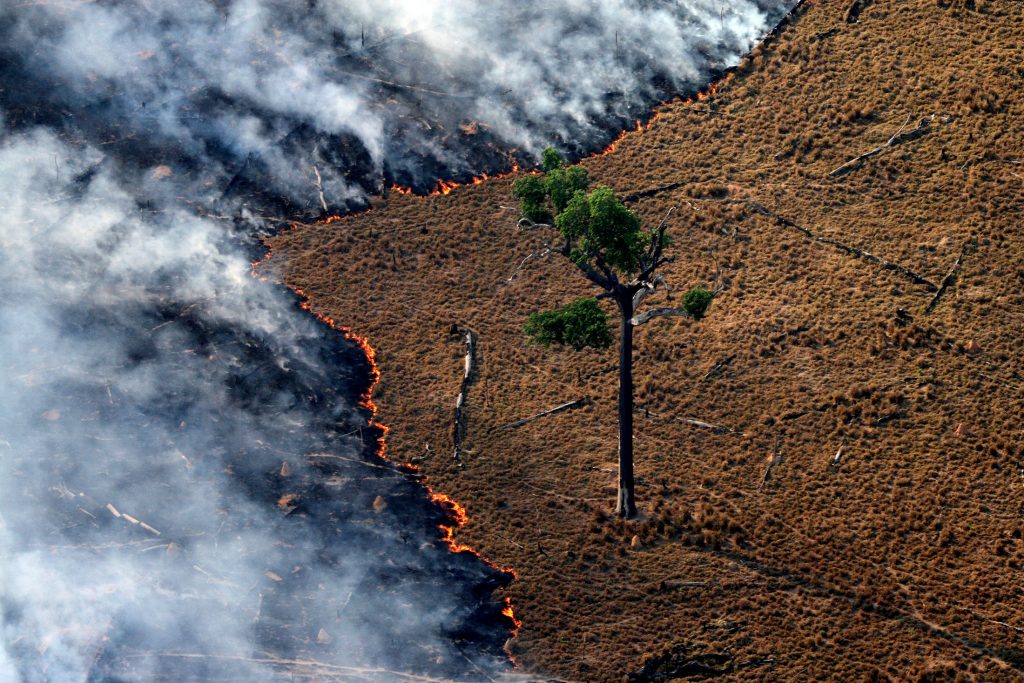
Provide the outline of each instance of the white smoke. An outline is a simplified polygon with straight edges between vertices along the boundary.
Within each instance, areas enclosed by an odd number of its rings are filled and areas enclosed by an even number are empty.
[[[613,125],[635,116],[667,93],[697,88],[709,74],[735,61],[794,0],[479,2],[210,0],[205,2],[108,0],[0,5],[0,387],[0,682],[271,680],[284,675],[272,657],[299,657],[340,667],[393,668],[472,677],[495,664],[495,636],[505,632],[488,594],[502,578],[476,559],[445,552],[436,530],[440,515],[416,481],[363,455],[366,413],[352,402],[361,380],[358,355],[307,315],[281,289],[251,278],[246,248],[268,214],[295,216],[323,213],[320,191],[333,209],[357,204],[386,179],[427,184],[439,175],[466,174],[528,158],[553,140],[576,151],[602,142]]]
[[[208,197],[226,189],[237,173],[255,173],[300,207],[318,208],[314,165],[331,206],[344,206],[384,174],[408,182],[431,183],[441,170],[457,176],[508,163],[510,157],[530,157],[554,140],[570,150],[590,147],[605,137],[609,128],[642,114],[654,99],[699,88],[711,74],[733,64],[795,1],[787,0],[590,1],[480,3],[475,0],[324,1],[298,4],[281,0],[168,1],[154,4],[126,0],[102,3],[41,3],[0,12],[0,28],[13,60],[51,86],[23,106],[63,106],[98,135],[144,135],[151,150],[174,150],[163,163],[175,162],[206,189],[193,194]]]

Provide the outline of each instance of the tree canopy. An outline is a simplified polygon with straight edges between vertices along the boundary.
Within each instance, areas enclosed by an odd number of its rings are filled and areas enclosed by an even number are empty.
[[[553,343],[559,345],[570,346],[576,350],[581,350],[588,347],[602,349],[610,347],[613,341],[607,313],[601,308],[595,297],[579,298],[563,308],[531,314],[525,326],[525,331],[530,341],[548,347]]]
[[[633,329],[656,317],[685,315],[699,321],[715,294],[699,285],[686,293],[681,307],[664,307],[649,309],[638,315],[635,310],[660,287],[666,287],[664,278],[655,271],[672,259],[662,254],[670,241],[665,229],[672,210],[657,228],[644,231],[639,217],[624,204],[609,187],[599,186],[588,193],[589,181],[586,170],[578,166],[568,166],[555,149],[547,148],[542,155],[543,174],[536,173],[520,177],[513,186],[513,193],[519,200],[523,217],[519,223],[521,229],[556,228],[562,245],[548,244],[545,253],[556,251],[571,260],[586,279],[603,290],[597,297],[578,298],[562,308],[531,313],[524,328],[530,341],[547,347],[554,344],[572,347],[578,351],[584,348],[606,349],[614,343],[608,315],[602,308],[599,299],[610,299],[618,307],[620,324],[619,395],[619,476],[616,512],[625,519],[637,515],[633,466],[633,394],[632,361]]]

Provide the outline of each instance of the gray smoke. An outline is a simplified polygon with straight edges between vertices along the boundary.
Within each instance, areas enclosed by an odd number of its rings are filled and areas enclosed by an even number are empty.
[[[443,658],[456,662],[440,669],[456,673],[467,666],[448,639],[480,615],[495,622],[500,606],[469,594],[482,585],[495,588],[502,580],[478,560],[447,553],[435,527],[442,519],[414,479],[361,454],[366,415],[351,400],[359,394],[359,360],[348,344],[299,311],[279,290],[250,276],[248,263],[219,226],[175,207],[140,210],[135,198],[105,169],[105,158],[92,148],[68,147],[46,130],[6,136],[0,148],[0,210],[5,218],[0,259],[0,383],[0,616],[3,626],[0,673],[2,681],[209,680],[269,680],[273,671],[261,664],[224,658],[312,657],[333,665],[422,669]],[[374,510],[376,495],[389,507]]]
[[[478,3],[467,0],[291,3],[262,0],[163,2],[109,0],[90,3],[30,3],[0,6],[0,387],[0,682],[249,681],[313,675],[390,679],[389,670],[471,678],[502,668],[500,644],[510,625],[493,593],[509,578],[471,555],[450,553],[436,530],[446,519],[413,475],[372,456],[376,433],[357,399],[366,388],[367,362],[355,346],[299,310],[295,296],[249,275],[253,237],[276,225],[266,217],[316,216],[325,210],[352,207],[391,181],[428,187],[436,178],[480,173],[528,159],[552,140],[576,152],[605,143],[610,130],[671,93],[689,91],[738,58],[793,0]]]
[[[464,176],[531,158],[552,140],[568,151],[590,150],[607,138],[607,132],[643,114],[654,101],[697,89],[712,74],[735,62],[795,0],[623,0],[495,3],[460,0],[413,2],[406,0],[287,2],[280,0],[171,1],[165,2],[41,3],[0,12],[0,33],[11,63],[24,69],[8,104],[21,114],[80,130],[117,149],[128,139],[140,165],[167,164],[194,183],[188,197],[208,201],[248,194],[242,185],[272,183],[274,192],[302,209],[321,211],[314,165],[330,207],[352,206],[366,189],[378,189],[383,178],[427,188],[441,175]]]

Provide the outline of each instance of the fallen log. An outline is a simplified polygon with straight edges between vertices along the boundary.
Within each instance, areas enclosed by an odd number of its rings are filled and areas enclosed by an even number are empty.
[[[946,291],[956,280],[965,258],[977,245],[977,241],[973,239],[964,243],[960,253],[956,260],[946,275],[941,282],[935,294],[925,309],[925,314],[929,314],[938,304],[941,298]]]
[[[722,434],[726,433],[733,434],[742,434],[734,429],[690,418],[678,418],[683,422],[697,427],[711,430],[715,433]]]
[[[459,462],[463,438],[465,434],[465,414],[464,409],[469,386],[472,380],[475,362],[476,334],[471,330],[466,330],[465,339],[467,349],[464,361],[464,372],[454,412],[452,430],[453,452],[453,459]]]
[[[732,362],[736,358],[736,354],[733,354],[718,362],[702,377],[702,381],[705,381],[717,373]]]
[[[844,441],[839,447],[834,456],[830,459],[829,466],[834,469],[840,466],[842,457],[844,452],[845,444]]]
[[[782,462],[782,458],[779,453],[779,439],[776,439],[773,448],[771,456],[769,460],[761,482],[758,489],[761,490],[770,478],[773,468]]]
[[[797,230],[811,240],[832,246],[840,250],[905,276],[917,284],[923,285],[931,291],[935,291],[939,288],[934,282],[905,267],[861,249],[832,239],[822,237],[809,230],[753,201],[745,200],[744,203],[760,214],[774,219],[781,225]]]
[[[985,615],[972,609],[967,609],[966,611],[980,619],[1006,628],[1024,634],[1024,628],[1017,626],[1011,624]]]
[[[860,167],[865,160],[881,153],[886,149],[923,136],[928,132],[933,122],[937,119],[942,123],[947,123],[953,120],[951,116],[940,116],[934,114],[921,118],[917,126],[909,131],[905,130],[913,115],[908,115],[907,120],[886,142],[846,162],[830,172],[828,176],[837,177],[845,175]]]
[[[553,408],[497,427],[497,429],[510,429],[517,428],[527,423],[540,418],[552,415],[586,405],[589,401],[589,397],[584,397],[573,401],[567,402]]]
[[[717,434],[737,434],[743,437],[744,433],[735,429],[693,418],[683,418],[672,416],[666,416],[649,410],[649,408],[635,405],[634,412],[643,412],[645,417],[667,418],[668,419],[681,422],[696,427],[710,430]]]

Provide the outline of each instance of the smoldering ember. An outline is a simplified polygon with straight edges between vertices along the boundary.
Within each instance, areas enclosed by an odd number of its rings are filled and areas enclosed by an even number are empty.
[[[1024,6],[1002,0],[560,0],[499,3],[337,0],[53,1],[0,4],[0,683],[188,681],[613,681],[725,680],[1008,681],[1024,679],[1021,333]]]

